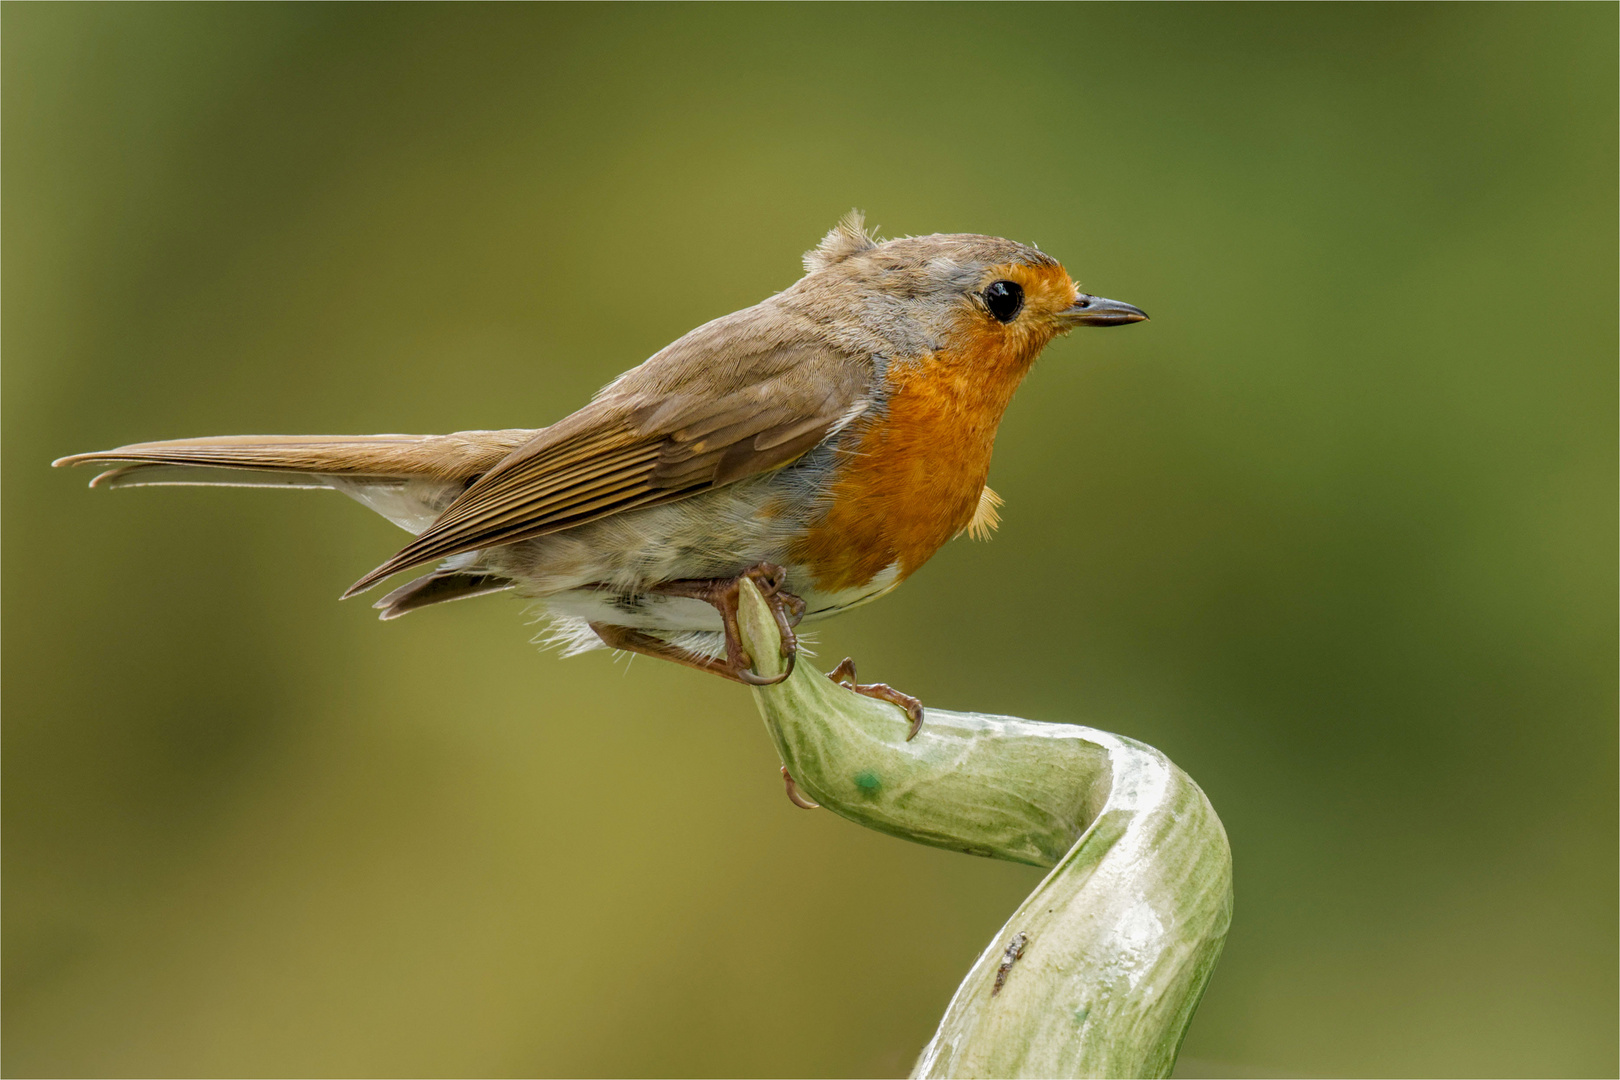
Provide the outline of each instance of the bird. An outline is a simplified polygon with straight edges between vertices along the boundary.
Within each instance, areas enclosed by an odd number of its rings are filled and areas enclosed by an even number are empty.
[[[374,603],[386,621],[429,606],[509,590],[537,602],[565,656],[603,647],[654,656],[755,686],[786,679],[798,654],[795,627],[875,600],[896,588],[952,538],[995,529],[1000,500],[987,484],[995,435],[1014,393],[1047,343],[1076,328],[1126,325],[1148,318],[1137,306],[1085,293],[1056,259],[1032,245],[975,233],[881,238],[852,210],[803,258],[804,276],[755,305],[700,325],[609,383],[583,407],[544,428],[467,431],[443,435],[235,436],[148,442],[60,458],[54,466],[108,465],[89,486],[115,488],[174,484],[329,489],[343,492],[413,534],[412,540],[344,592],[345,600],[407,570],[437,565]],[[781,631],[785,672],[762,677],[739,639],[736,611],[744,579],[764,595]],[[906,710],[914,737],[924,717],[920,701],[883,683],[859,684],[849,658],[828,674],[837,682]]]

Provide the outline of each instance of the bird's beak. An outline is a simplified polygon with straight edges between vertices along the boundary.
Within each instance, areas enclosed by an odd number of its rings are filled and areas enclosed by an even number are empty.
[[[1147,320],[1148,316],[1144,311],[1127,303],[1081,293],[1073,305],[1060,313],[1059,317],[1066,327],[1083,326],[1114,326]]]

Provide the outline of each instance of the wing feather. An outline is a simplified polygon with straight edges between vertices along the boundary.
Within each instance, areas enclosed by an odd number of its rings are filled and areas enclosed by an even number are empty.
[[[873,367],[823,347],[790,346],[745,340],[716,339],[711,323],[619,379],[587,407],[546,429],[475,481],[414,541],[352,586],[348,597],[401,570],[466,551],[512,543],[584,524],[613,514],[674,501],[790,464],[838,429],[871,391]],[[726,364],[713,362],[715,350],[727,351]]]

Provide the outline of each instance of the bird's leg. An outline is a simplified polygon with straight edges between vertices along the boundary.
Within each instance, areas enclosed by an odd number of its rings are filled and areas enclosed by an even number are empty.
[[[602,622],[592,622],[588,625],[609,648],[654,657],[715,674],[742,683],[726,661],[697,654],[681,648],[651,634],[633,628]]]
[[[781,766],[781,773],[785,786],[787,797],[794,805],[802,809],[815,809],[821,806],[801,793],[786,766]]]
[[[760,563],[729,579],[684,579],[657,584],[649,590],[663,595],[696,599],[711,604],[720,614],[725,640],[725,660],[698,656],[653,635],[613,624],[591,623],[591,628],[611,647],[666,659],[754,686],[774,685],[787,679],[795,668],[797,644],[793,628],[804,612],[803,600],[784,591],[785,571],[771,563]],[[781,639],[781,656],[787,661],[784,673],[774,677],[759,676],[753,669],[753,662],[742,646],[737,617],[741,581],[745,578],[755,583],[776,620]]]
[[[860,684],[856,681],[856,668],[852,658],[847,657],[826,676],[856,693],[896,705],[907,714],[910,724],[906,740],[911,741],[921,729],[924,717],[923,708],[920,700],[882,683]]]
[[[716,608],[721,618],[725,641],[728,675],[737,681],[756,686],[773,685],[791,676],[796,661],[797,641],[792,627],[803,614],[804,604],[801,599],[784,591],[785,571],[779,566],[763,562],[749,568],[734,579],[686,579],[667,582],[654,586],[652,591],[665,595],[702,600]],[[788,663],[781,675],[767,678],[754,673],[752,659],[743,648],[737,619],[740,596],[740,582],[745,579],[753,581],[775,618],[781,639],[781,655]]]

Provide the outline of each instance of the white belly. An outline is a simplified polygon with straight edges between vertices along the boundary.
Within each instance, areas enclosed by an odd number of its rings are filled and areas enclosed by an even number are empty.
[[[705,602],[685,597],[671,597],[652,592],[633,596],[597,588],[571,590],[543,597],[544,606],[555,614],[589,622],[600,622],[638,629],[677,632],[722,630],[719,614],[713,606]],[[825,593],[808,584],[810,575],[799,567],[787,566],[789,590],[806,602],[804,621],[822,618],[875,599],[894,588],[898,578],[898,565],[892,565],[863,587]],[[797,582],[806,583],[796,590]]]
[[[622,595],[603,588],[572,589],[542,598],[542,612],[551,625],[543,641],[560,646],[567,656],[604,646],[588,624],[598,622],[652,632],[696,653],[717,656],[724,652],[723,630],[719,614],[711,604],[684,597],[669,597],[650,592],[637,596]],[[878,598],[898,585],[898,565],[891,565],[863,587],[826,593],[806,584],[796,594],[807,603],[802,622],[818,620]],[[794,591],[794,583],[810,581],[803,568],[788,566],[789,591]]]

